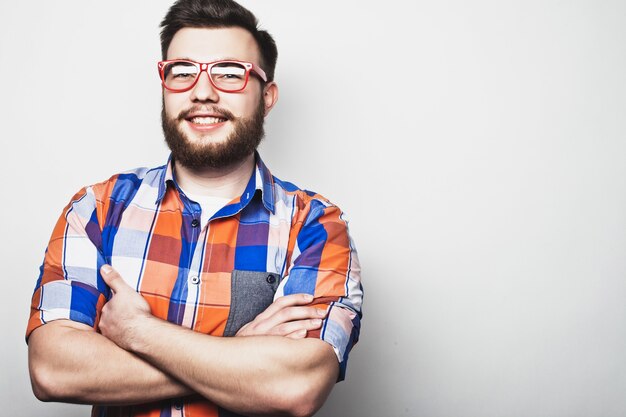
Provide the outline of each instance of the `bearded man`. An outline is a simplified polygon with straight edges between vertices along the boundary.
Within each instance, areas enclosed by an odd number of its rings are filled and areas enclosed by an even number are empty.
[[[161,25],[162,60],[157,64],[163,90],[162,125],[171,156],[164,166],[131,170],[80,190],[67,205],[52,233],[33,295],[27,333],[31,379],[35,395],[41,400],[93,404],[93,416],[159,416],[312,415],[324,402],[335,382],[344,379],[348,355],[359,336],[362,294],[359,261],[341,210],[318,194],[302,190],[271,175],[256,150],[264,135],[263,122],[279,98],[274,76],[278,49],[269,33],[258,29],[255,15],[231,0],[179,0],[171,7]]]

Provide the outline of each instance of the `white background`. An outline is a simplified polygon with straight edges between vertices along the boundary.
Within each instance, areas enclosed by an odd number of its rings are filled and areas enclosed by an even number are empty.
[[[626,416],[626,79],[626,4],[622,1],[486,1],[339,1],[243,0],[276,39],[280,50],[277,74],[281,97],[269,120],[262,155],[276,176],[326,195],[347,212],[361,258],[366,293],[362,336],[349,361],[347,381],[338,384],[319,416],[519,417]],[[0,403],[6,416],[88,416],[89,407],[39,403],[30,392],[24,335],[31,296],[47,240],[63,206],[79,188],[131,167],[161,165],[168,157],[160,129],[160,87],[155,63],[160,57],[158,26],[171,1],[80,0],[24,2],[2,0],[0,7],[0,107],[2,148],[1,179],[2,283],[0,365]]]

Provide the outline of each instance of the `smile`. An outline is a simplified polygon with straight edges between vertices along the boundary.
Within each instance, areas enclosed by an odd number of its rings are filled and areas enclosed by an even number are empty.
[[[225,118],[213,117],[194,117],[189,119],[190,122],[194,124],[201,125],[212,125],[225,122],[226,120]]]

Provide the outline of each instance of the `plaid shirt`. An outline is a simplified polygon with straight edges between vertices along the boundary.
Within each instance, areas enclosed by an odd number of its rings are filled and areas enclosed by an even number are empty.
[[[74,196],[59,218],[48,245],[33,296],[26,337],[36,328],[52,320],[68,319],[87,324],[97,330],[100,311],[110,296],[110,290],[100,276],[99,269],[105,263],[111,264],[148,302],[155,316],[206,334],[216,336],[233,336],[241,326],[250,321],[280,296],[297,293],[314,294],[314,306],[330,310],[320,330],[309,332],[307,337],[319,338],[332,345],[340,362],[340,379],[344,378],[349,351],[357,341],[360,327],[362,292],[359,262],[342,212],[320,195],[299,189],[272,176],[257,154],[256,167],[243,194],[216,212],[204,227],[200,224],[201,206],[186,197],[174,180],[171,159],[166,165],[151,169],[143,168],[113,176],[109,180],[83,189]],[[203,398],[195,396],[130,407],[94,407],[93,415],[155,416],[185,415],[218,416],[218,408]]]

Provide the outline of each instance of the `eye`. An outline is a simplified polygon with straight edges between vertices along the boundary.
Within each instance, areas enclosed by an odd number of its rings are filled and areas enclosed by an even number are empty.
[[[211,71],[211,75],[214,80],[223,82],[236,81],[240,81],[245,79],[246,70],[241,64],[235,63],[219,63],[212,67]]]
[[[242,75],[231,73],[228,73],[221,75],[221,78],[228,79],[242,79],[243,77]]]
[[[176,73],[172,76],[175,78],[180,79],[192,77],[196,74],[188,73],[181,72],[180,73]]]
[[[190,63],[184,62],[176,62],[168,65],[164,70],[165,76],[170,79],[177,80],[181,81],[195,78],[198,72],[198,70],[196,66]]]

